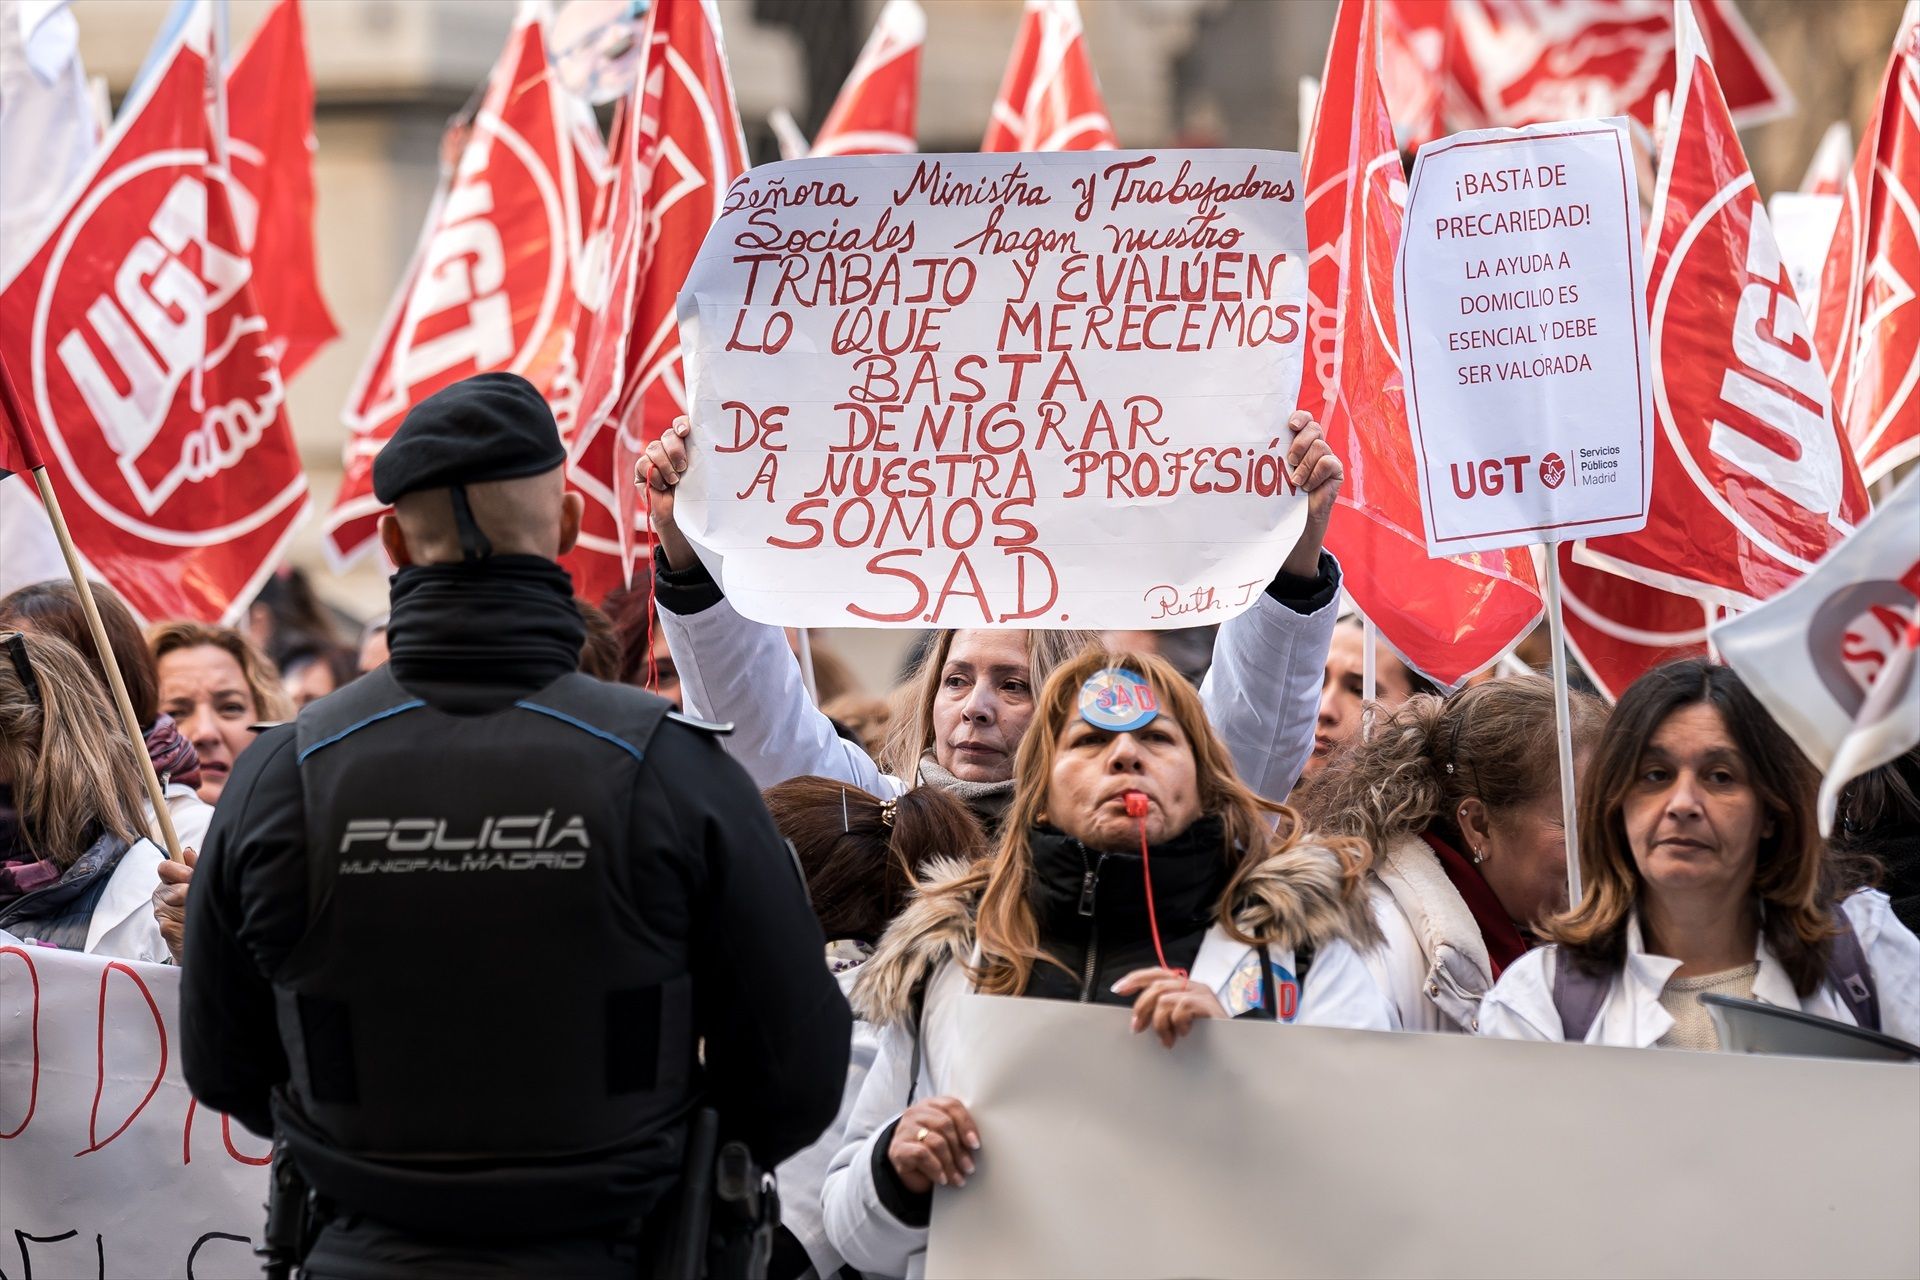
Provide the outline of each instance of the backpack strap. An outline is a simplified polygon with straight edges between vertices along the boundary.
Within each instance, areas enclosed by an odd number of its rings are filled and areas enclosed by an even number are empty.
[[[1554,952],[1553,1001],[1563,1026],[1563,1041],[1583,1044],[1604,1003],[1610,983],[1608,978],[1590,973],[1561,948],[1555,947]]]
[[[1866,1030],[1880,1032],[1882,1028],[1876,988],[1871,968],[1856,930],[1841,904],[1835,903],[1832,910],[1837,931],[1831,940],[1827,968],[1827,979],[1860,1027]]]

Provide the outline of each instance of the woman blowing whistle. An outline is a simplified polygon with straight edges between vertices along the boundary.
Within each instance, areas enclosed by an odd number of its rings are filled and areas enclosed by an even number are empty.
[[[943,881],[928,883],[888,931],[854,988],[854,1003],[880,1032],[880,1047],[848,1121],[846,1142],[830,1166],[822,1198],[826,1232],[847,1263],[862,1272],[896,1276],[917,1272],[934,1184],[962,1187],[991,1149],[991,1138],[944,1085],[965,1048],[955,1031],[958,997],[967,992],[1130,1006],[1131,1029],[1171,1048],[1202,1018],[1230,1018],[1386,1029],[1389,1010],[1356,951],[1375,939],[1356,857],[1346,847],[1302,841],[1291,809],[1256,797],[1241,781],[1192,688],[1166,662],[1150,657],[1088,652],[1061,665],[1043,689],[1017,759],[1011,802],[992,856]]]

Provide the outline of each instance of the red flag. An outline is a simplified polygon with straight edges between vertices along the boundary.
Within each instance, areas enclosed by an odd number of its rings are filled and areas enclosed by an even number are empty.
[[[1741,606],[1768,598],[1806,571],[1867,516],[1867,492],[1834,414],[1828,384],[1702,41],[1684,2],[1679,12],[1680,76],[1664,146],[1651,223],[1654,245],[1648,261],[1649,329],[1657,432],[1650,518],[1643,531],[1588,542],[1586,552],[1604,566],[1659,587]]]
[[[818,133],[810,152],[811,156],[911,153],[917,149],[916,123],[921,49],[925,41],[926,18],[916,0],[890,0],[882,9],[867,42]]]
[[[980,150],[984,152],[1034,152],[1114,149],[1118,144],[1085,43],[1083,26],[1075,0],[1027,0],[1022,22]]]
[[[648,113],[653,132],[640,150],[653,161],[643,197],[644,219],[638,239],[646,257],[633,300],[628,382],[622,387],[612,420],[617,424],[611,481],[618,496],[620,545],[629,579],[635,558],[650,544],[650,533],[636,535],[640,494],[631,479],[646,443],[655,440],[687,406],[676,311],[677,296],[709,227],[718,217],[726,190],[747,168],[744,141],[724,53],[718,15],[710,0],[657,0],[648,16],[646,60],[641,71],[646,95],[657,100]]]
[[[1604,696],[1615,701],[1626,687],[1655,665],[1686,657],[1704,657],[1707,653],[1707,607],[1694,597],[1678,595],[1575,561],[1573,542],[1558,545],[1563,615],[1568,645]]]
[[[236,219],[249,246],[257,304],[285,379],[289,380],[339,332],[320,290],[314,240],[313,125],[314,91],[299,0],[277,0],[244,53],[228,72],[228,145],[231,168],[242,189],[233,196]]]
[[[1379,6],[1343,0],[1329,51],[1318,116],[1306,166],[1310,349],[1300,403],[1323,422],[1329,443],[1349,473],[1327,540],[1342,563],[1346,590],[1387,639],[1417,670],[1450,685],[1493,662],[1531,627],[1541,608],[1530,558],[1524,549],[1431,560],[1427,557],[1397,348],[1392,271],[1404,221],[1405,181],[1378,77]]]
[[[13,474],[24,474],[44,465],[20,396],[5,362],[0,359],[0,478]]]
[[[516,371],[542,389],[564,423],[578,392],[568,329],[575,310],[574,273],[584,218],[572,170],[577,162],[564,93],[549,72],[538,10],[528,8],[508,40],[475,118],[449,133],[449,150],[459,157],[432,203],[417,250],[342,415],[352,431],[345,453],[346,471],[327,524],[328,553],[340,563],[370,548],[381,505],[372,493],[372,460],[415,403],[455,381],[484,371]]]
[[[127,104],[68,206],[0,296],[0,332],[5,362],[16,373],[30,433],[38,436],[76,544],[95,569],[144,617],[220,619],[243,607],[276,562],[306,504],[307,483],[285,414],[283,383],[253,296],[249,263],[229,205],[230,175],[215,166],[213,118],[222,90],[213,57],[209,5],[192,10],[156,71]]]
[[[1908,4],[1873,117],[1846,182],[1840,215],[1822,274],[1813,336],[1821,358],[1829,371],[1840,418],[1868,484],[1920,454],[1920,399],[1913,394],[1920,375],[1920,194],[1920,4]]]
[[[1675,85],[1675,0],[1456,0],[1449,12],[1451,27],[1446,40],[1449,114],[1453,129],[1627,114],[1652,127],[1656,95]],[[1790,114],[1795,104],[1778,71],[1730,0],[1701,0],[1695,7],[1735,122],[1743,127]]]
[[[1450,33],[1449,0],[1385,0],[1381,21],[1382,45],[1382,84],[1398,144],[1405,150],[1412,150],[1445,134],[1446,43]]]

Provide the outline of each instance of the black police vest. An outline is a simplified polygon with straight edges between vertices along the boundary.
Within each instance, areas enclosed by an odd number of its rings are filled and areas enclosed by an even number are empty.
[[[331,1146],[377,1158],[539,1158],[617,1147],[683,1106],[693,1080],[695,1047],[687,957],[650,934],[639,911],[649,870],[631,847],[631,814],[650,741],[670,705],[651,694],[570,674],[496,714],[457,717],[433,709],[382,668],[300,713],[296,744],[307,818],[309,928],[275,980],[279,1025],[290,1063],[289,1100]]]

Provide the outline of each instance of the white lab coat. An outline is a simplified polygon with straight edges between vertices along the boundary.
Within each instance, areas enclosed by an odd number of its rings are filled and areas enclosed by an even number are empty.
[[[880,1032],[878,1052],[846,1124],[843,1145],[828,1169],[822,1201],[826,1234],[845,1262],[865,1274],[891,1277],[923,1276],[928,1229],[904,1224],[882,1204],[872,1171],[875,1144],[908,1104],[914,1038],[906,1026],[894,1022]],[[1388,1027],[1387,1003],[1355,950],[1344,941],[1330,940],[1317,946],[1294,1021],[1298,1024],[1381,1030]],[[914,1099],[946,1095],[951,1066],[964,1048],[955,1031],[959,997],[971,989],[963,968],[947,960],[928,979],[921,1023],[923,1049]],[[1233,939],[1217,923],[1204,937],[1190,977],[1214,990],[1229,1014],[1248,1008],[1249,986],[1258,987],[1259,952]],[[1270,959],[1291,971],[1295,963],[1291,952],[1273,948]],[[982,1147],[992,1144],[992,1133],[982,1130]],[[1125,1008],[1112,1007],[1113,1017],[1127,1017]]]
[[[163,792],[176,834],[183,848],[191,848],[197,853],[205,848],[206,835],[214,814],[214,807],[200,798],[194,789],[178,782],[167,782]],[[142,797],[143,810],[150,825],[155,823],[151,801]]]
[[[744,619],[725,598],[703,610],[682,616],[661,608],[658,617],[680,678],[684,704],[690,715],[734,726],[724,745],[761,789],[797,776],[818,775],[843,781],[885,798],[901,794],[911,783],[883,772],[862,748],[840,737],[807,696],[799,666],[781,629]],[[1291,790],[1310,754],[1325,660],[1338,611],[1338,599],[1304,616],[1262,592],[1251,609],[1221,627],[1201,696],[1212,726],[1229,749],[1241,778],[1258,794],[1281,800]]]
[[[1494,985],[1489,954],[1476,920],[1428,845],[1418,835],[1409,835],[1378,854],[1369,885],[1369,902],[1384,942],[1364,952],[1364,961],[1391,1005],[1394,1030],[1471,1033],[1482,996]]]
[[[119,860],[91,915],[84,950],[90,954],[155,963],[172,963],[153,910],[152,896],[159,883],[157,869],[166,856],[161,848],[144,838],[133,844]]]
[[[1893,916],[1886,894],[1864,890],[1849,897],[1842,905],[1858,936],[1875,983],[1883,1032],[1910,1042],[1920,1042],[1920,940]],[[1584,1043],[1622,1047],[1653,1047],[1674,1023],[1658,998],[1680,961],[1647,952],[1636,914],[1628,923],[1626,965],[1612,980],[1605,1001]],[[1480,1005],[1479,1034],[1512,1039],[1561,1040],[1565,1035],[1552,990],[1558,947],[1537,948],[1508,969]],[[1844,1000],[1825,981],[1803,1001],[1796,993],[1790,977],[1762,940],[1757,949],[1759,968],[1754,981],[1753,1000],[1850,1024],[1855,1021]]]
[[[840,1109],[834,1121],[811,1145],[782,1162],[776,1169],[781,1205],[781,1222],[807,1251],[816,1278],[835,1275],[844,1261],[827,1238],[822,1219],[822,1189],[829,1164],[844,1144],[844,1134],[860,1091],[879,1050],[880,1035],[873,1025],[859,1018],[853,1022],[848,1071]],[[835,974],[844,995],[849,995],[860,971],[857,965]]]

